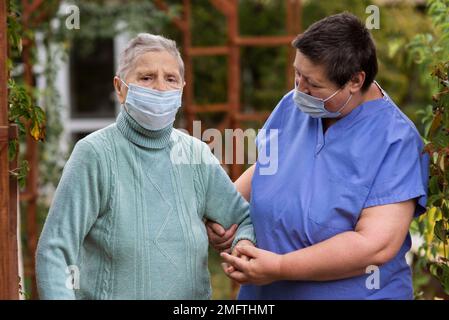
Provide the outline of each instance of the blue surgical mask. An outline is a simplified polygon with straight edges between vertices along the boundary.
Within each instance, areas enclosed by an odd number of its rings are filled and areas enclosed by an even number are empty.
[[[182,89],[176,90],[161,91],[139,86],[132,84],[127,85],[122,79],[120,79],[128,89],[127,96],[124,105],[126,112],[139,124],[144,128],[150,130],[160,130],[172,124],[175,120],[176,114],[182,103]]]
[[[301,111],[309,115],[313,118],[336,118],[341,115],[341,111],[345,108],[352,97],[352,93],[347,100],[339,110],[335,112],[328,111],[325,107],[325,103],[331,99],[342,90],[340,89],[338,90],[326,99],[321,99],[304,93],[298,90],[296,85],[293,98],[296,105]]]

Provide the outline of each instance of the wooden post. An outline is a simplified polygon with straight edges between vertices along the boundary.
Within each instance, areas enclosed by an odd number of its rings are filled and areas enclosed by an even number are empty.
[[[16,222],[17,216],[12,214],[10,205],[15,206],[11,202],[17,203],[17,192],[16,198],[11,201],[10,194],[10,181],[8,152],[9,128],[7,98],[7,80],[8,76],[7,69],[7,9],[6,0],[1,0],[0,3],[0,299],[19,299],[18,293],[17,242]]]
[[[228,101],[230,106],[231,116],[231,128],[234,129],[240,128],[240,124],[236,117],[240,112],[240,85],[241,81],[240,76],[241,76],[240,59],[240,47],[238,42],[239,36],[239,18],[238,9],[239,7],[238,0],[232,0],[228,2],[230,9],[230,13],[228,16],[228,37],[230,52],[228,59]],[[233,137],[233,162],[231,165],[230,175],[232,180],[234,181],[241,175],[244,165],[236,163],[237,157],[237,152],[236,143],[236,137]]]
[[[194,90],[193,67],[193,63],[190,48],[192,44],[191,25],[191,0],[183,0],[183,19],[184,23],[183,38],[183,59],[185,66],[185,77],[186,85],[184,91],[184,107],[187,125],[187,129],[191,135],[193,133],[193,123],[195,116],[193,109],[194,101]]]
[[[290,36],[295,37],[301,32],[301,0],[289,0],[286,4],[286,26],[287,32]],[[294,85],[294,73],[291,66],[293,63],[296,54],[296,50],[292,47],[290,47],[287,54],[286,77],[287,78],[286,89],[288,91],[292,89]]]

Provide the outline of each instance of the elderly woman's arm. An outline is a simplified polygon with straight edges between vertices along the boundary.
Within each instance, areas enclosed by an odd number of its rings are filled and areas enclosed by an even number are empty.
[[[236,229],[236,225],[231,226],[230,228],[226,230],[219,224],[213,221],[207,221],[206,223],[207,231],[209,242],[216,250],[221,251],[226,250],[230,248],[233,242],[235,234]],[[237,190],[247,201],[250,201],[251,187],[251,182],[254,172],[256,164],[254,164],[246,170],[234,183]]]
[[[238,191],[218,161],[210,151],[207,145],[203,144],[203,159],[206,164],[202,165],[202,174],[200,175],[206,188],[205,193],[204,208],[205,218],[219,224],[228,229],[233,225],[238,225],[237,230],[235,233],[235,237],[232,241],[232,247],[241,240],[248,240],[255,244],[256,242],[254,232],[249,213],[249,204]]]
[[[64,168],[63,174],[57,188],[52,205],[44,226],[38,245],[36,257],[36,270],[38,291],[41,299],[76,299],[74,290],[82,273],[78,264],[78,253],[86,235],[97,218],[105,199],[102,188],[102,167],[100,163],[98,154],[88,142],[79,141]],[[74,283],[72,283],[70,273],[72,273]]]
[[[241,253],[252,258],[249,262],[222,252],[224,260],[241,271],[233,271],[229,268],[224,268],[229,277],[240,283],[266,284],[279,280],[308,280],[317,281],[336,280],[364,274],[368,266],[372,265],[379,266],[391,260],[398,252],[409,230],[417,201],[413,199],[404,202],[372,207],[364,209],[354,231],[341,233],[327,240],[308,247],[284,255],[280,255],[252,247],[240,247],[236,249]]]

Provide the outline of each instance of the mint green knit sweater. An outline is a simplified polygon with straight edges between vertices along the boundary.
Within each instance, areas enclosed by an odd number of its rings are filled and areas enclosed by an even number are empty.
[[[241,239],[255,240],[249,213],[249,205],[240,195],[205,143],[170,127],[157,131],[148,131],[136,123],[126,112],[122,111],[114,124],[96,132],[79,141],[65,167],[39,241],[36,260],[38,290],[41,299],[209,299],[211,295],[210,279],[208,268],[208,240],[203,219],[207,218],[215,221],[227,228],[235,222],[239,226],[234,244]]]

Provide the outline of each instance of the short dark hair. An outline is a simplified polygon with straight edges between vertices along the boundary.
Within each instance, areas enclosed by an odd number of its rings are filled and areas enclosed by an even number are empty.
[[[355,15],[345,12],[327,17],[314,23],[303,33],[298,36],[291,44],[315,64],[324,66],[329,80],[341,87],[345,85],[357,72],[364,71],[366,75],[364,83],[361,89],[363,92],[367,90],[374,80],[378,70],[377,58],[375,44],[369,31]]]

